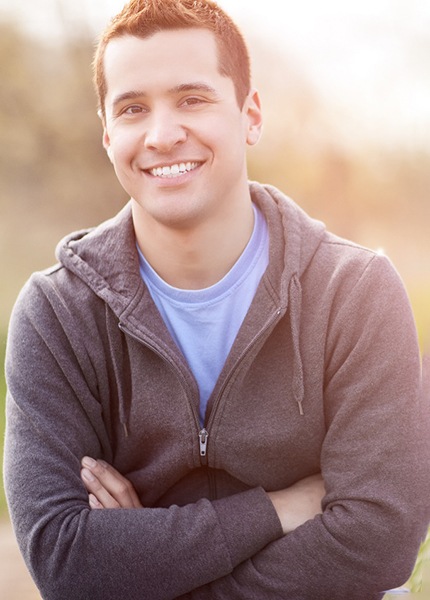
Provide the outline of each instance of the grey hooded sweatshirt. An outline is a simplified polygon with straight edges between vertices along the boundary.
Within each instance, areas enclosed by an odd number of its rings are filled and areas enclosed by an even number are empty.
[[[18,542],[31,573],[45,600],[162,600],[177,598],[197,600],[369,600],[380,598],[383,590],[402,584],[409,577],[429,519],[429,457],[426,408],[420,396],[420,362],[415,326],[404,288],[387,258],[334,236],[276,189],[252,183],[250,193],[265,215],[270,233],[270,262],[209,401],[204,432],[198,421],[198,387],[184,359],[171,338],[141,278],[129,204],[115,218],[94,229],[69,236],[58,248],[58,266],[33,276],[20,294],[11,321],[7,355],[7,430],[5,452],[5,482],[10,511]],[[133,483],[145,509],[91,510],[80,476],[80,461],[85,454],[108,461]],[[321,471],[326,489],[322,513],[286,536],[266,492],[283,488]]]

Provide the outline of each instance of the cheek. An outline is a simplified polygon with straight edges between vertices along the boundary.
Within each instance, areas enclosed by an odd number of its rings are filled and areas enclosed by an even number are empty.
[[[137,163],[135,147],[133,136],[124,134],[122,135],[115,135],[110,145],[110,157],[117,179],[128,195],[133,196],[135,191],[134,188],[137,171],[134,167]]]
[[[225,119],[214,119],[209,122],[202,132],[202,137],[205,141],[206,145],[212,149],[216,159],[225,162],[232,161],[236,161],[242,158],[244,154],[246,145],[246,132],[244,128],[237,118]]]
[[[116,169],[120,169],[132,162],[136,155],[137,143],[137,137],[134,132],[125,130],[126,131],[115,131],[110,137],[110,145],[111,159]]]

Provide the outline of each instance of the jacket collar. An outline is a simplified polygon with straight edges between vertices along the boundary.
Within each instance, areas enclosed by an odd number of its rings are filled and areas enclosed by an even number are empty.
[[[265,329],[269,332],[268,322],[274,324],[288,312],[294,354],[293,375],[293,390],[300,414],[304,414],[304,392],[303,369],[300,347],[300,327],[302,298],[301,277],[311,261],[325,235],[325,225],[311,218],[292,201],[274,187],[250,182],[251,199],[260,207],[268,223],[270,242],[270,255],[269,266],[256,293],[256,297],[242,326],[225,367],[235,360],[235,348],[245,348],[256,333]],[[153,341],[153,328],[156,323],[158,334],[156,341],[158,351],[167,356],[175,354],[176,361],[183,363],[183,357],[179,356],[141,278],[130,202],[116,216],[93,229],[77,232],[64,239],[57,248],[57,257],[62,264],[80,278],[101,298],[107,303],[123,324],[131,326],[148,340]],[[182,363],[182,369],[185,374],[188,368]]]

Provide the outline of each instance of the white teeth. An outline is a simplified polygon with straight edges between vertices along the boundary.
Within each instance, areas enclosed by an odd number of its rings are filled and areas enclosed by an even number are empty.
[[[185,173],[195,169],[201,163],[195,162],[189,162],[185,163],[181,163],[168,166],[159,167],[151,169],[150,170],[151,175],[158,177],[175,177],[183,175]]]

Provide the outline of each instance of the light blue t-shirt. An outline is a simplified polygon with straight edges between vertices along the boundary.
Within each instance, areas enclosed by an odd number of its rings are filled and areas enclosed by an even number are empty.
[[[184,356],[198,384],[200,395],[200,420],[203,425],[208,399],[220,374],[241,325],[252,301],[261,278],[267,267],[269,260],[269,236],[266,222],[261,212],[253,204],[255,217],[253,233],[244,251],[229,272],[218,282],[210,287],[199,290],[185,290],[172,287],[159,277],[146,260],[139,249],[140,272],[163,319],[171,335]]]

